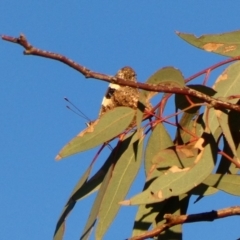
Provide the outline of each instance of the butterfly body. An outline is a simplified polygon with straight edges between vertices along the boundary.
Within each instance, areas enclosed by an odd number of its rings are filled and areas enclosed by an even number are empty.
[[[122,86],[112,83],[110,83],[104,98],[103,99],[101,109],[99,115],[99,117],[108,111],[116,107],[123,106],[130,107],[137,110],[137,106],[139,97],[139,93],[138,89],[127,86]],[[136,74],[134,70],[130,67],[123,67],[123,68],[119,70],[115,76],[116,77],[129,81],[137,82],[136,78]]]

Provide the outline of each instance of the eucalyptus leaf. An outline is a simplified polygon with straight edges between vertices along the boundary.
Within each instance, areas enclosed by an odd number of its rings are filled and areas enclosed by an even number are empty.
[[[122,202],[123,205],[130,205],[147,204],[151,203],[160,202],[173,196],[177,196],[181,194],[186,193],[193,188],[202,182],[213,170],[216,159],[216,146],[212,140],[211,143],[207,144],[204,148],[198,155],[193,166],[190,167],[180,168],[177,166],[173,166],[165,172],[165,174],[160,175],[159,178],[155,179],[146,190],[128,200]],[[215,146],[211,145],[214,144]]]
[[[213,34],[203,35],[199,37],[194,36],[196,35],[190,34],[177,32],[177,35],[184,40],[192,45],[196,47],[204,50],[208,52],[211,52],[230,57],[235,57],[240,55],[240,32],[239,30],[237,31],[229,32],[218,34]]]
[[[88,218],[87,222],[85,226],[82,234],[80,238],[80,240],[87,240],[91,232],[91,231],[95,224],[99,211],[102,201],[107,189],[109,182],[111,178],[112,172],[114,167],[114,163],[112,163],[112,164],[109,168],[107,173],[106,174],[99,190],[93,205],[91,208],[91,211]]]
[[[105,234],[120,208],[119,201],[124,199],[130,187],[138,172],[141,165],[143,142],[144,139],[143,136],[139,136],[139,132],[135,132],[128,136],[127,137],[130,141],[126,150],[120,157],[117,162],[112,173],[112,177],[105,194],[101,205],[98,217],[98,224],[96,228],[96,239],[103,239],[104,234]]]
[[[214,85],[213,84],[213,88],[217,93],[213,96],[222,100],[228,101],[232,103],[235,103],[239,100],[235,99],[231,100],[231,101],[226,98],[232,95],[237,95],[239,94],[240,84],[240,70],[239,72],[240,66],[240,62],[235,62],[227,67],[217,79]],[[205,122],[207,121],[211,131],[214,134],[218,127],[219,126],[217,118],[215,111],[216,110],[212,108],[210,109],[207,108],[204,113],[204,117],[203,118]],[[208,119],[205,118],[209,115]]]
[[[240,196],[240,175],[228,174],[222,175],[224,174],[210,174],[203,182],[203,183],[209,185],[207,186],[212,186],[227,193],[238,196]]]
[[[59,153],[56,158],[58,160],[76,153],[88,150],[97,146],[109,140],[110,140],[118,135],[128,127],[132,120],[135,114],[135,110],[127,107],[118,107],[103,114],[101,118],[97,120],[86,129],[79,134],[68,143],[63,148]]]
[[[170,136],[165,127],[162,123],[158,123],[154,128],[149,138],[146,146],[145,155],[145,162],[144,160],[145,166],[145,170],[146,176],[148,175],[152,165],[153,165],[152,158],[162,150],[172,146],[174,145],[173,141],[172,141]]]
[[[199,109],[201,106],[192,107],[192,108],[185,110],[183,109],[185,109],[191,106],[191,103],[187,100],[189,99],[193,104],[197,104],[205,102],[204,101],[198,98],[192,96],[188,96],[188,98],[185,97],[187,96],[180,94],[175,94],[175,104],[177,108],[186,111],[184,112],[191,113],[196,113]],[[196,90],[209,96],[215,96],[213,95],[217,92],[215,90],[209,87],[202,85],[188,85],[189,88]]]
[[[92,164],[91,164],[80,179],[76,185],[73,191],[70,196],[68,201],[64,207],[60,216],[58,220],[54,234],[54,240],[62,240],[63,238],[65,227],[65,222],[68,215],[74,207],[76,203],[76,201],[74,198],[74,196],[85,183],[87,180],[91,172],[92,168]]]
[[[180,70],[177,69],[173,67],[164,67],[153,74],[146,82],[147,84],[151,84],[155,85],[158,84],[162,84],[174,86],[181,87],[185,86],[184,78]],[[152,92],[144,90],[142,91],[145,96],[147,100],[151,99],[153,96],[157,94],[156,92]]]

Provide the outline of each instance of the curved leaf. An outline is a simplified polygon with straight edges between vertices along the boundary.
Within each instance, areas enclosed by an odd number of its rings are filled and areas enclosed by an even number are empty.
[[[146,82],[148,84],[163,84],[175,86],[182,87],[185,85],[184,78],[180,70],[177,69],[173,67],[164,67],[153,74]],[[152,92],[144,90],[143,89],[143,94],[145,95],[147,100],[151,99],[153,96],[157,94],[156,92]]]
[[[111,166],[116,160],[116,147],[111,153],[108,158],[99,170],[80,188],[76,191],[74,195],[72,196],[75,201],[78,201],[88,196],[93,193],[99,189],[101,185],[103,180],[104,180],[105,176],[109,170],[109,169]],[[122,152],[119,148],[117,149],[119,153]]]
[[[219,110],[215,110],[215,113],[217,117],[218,121],[223,133],[226,140],[227,141],[230,148],[234,156],[237,158],[237,152],[235,144],[232,136],[228,122],[228,114],[225,112]],[[236,160],[240,161],[239,159]]]
[[[184,194],[177,197],[173,197],[166,200],[166,204],[162,212],[160,212],[156,219],[156,227],[162,225],[166,223],[166,219],[164,217],[165,214],[169,214],[176,215],[186,214],[187,209],[190,196]],[[179,224],[174,226],[159,234],[159,239],[163,240],[176,239],[182,239],[182,226],[183,225]]]
[[[158,123],[154,128],[151,135],[149,137],[146,148],[145,155],[145,161],[144,159],[145,166],[145,170],[146,176],[148,175],[152,165],[154,165],[153,164],[152,160],[154,156],[162,150],[172,146],[174,145],[169,134],[162,123]]]
[[[199,197],[202,198],[204,196],[206,196],[214,194],[218,192],[218,189],[217,189],[213,187],[208,186],[202,183],[201,184],[194,188],[190,191],[190,194],[195,195],[201,196]]]
[[[98,120],[97,120],[86,129],[79,134],[68,143],[63,148],[59,153],[56,158],[57,161],[63,158],[79,152],[88,150],[97,146],[115,137],[127,128],[132,121],[135,114],[135,110],[127,107],[118,107],[114,109],[107,112]]]
[[[219,174],[210,174],[203,182],[203,183],[209,186],[212,186],[227,193],[238,196],[240,196],[240,175],[235,175],[229,174],[225,175]]]
[[[145,107],[150,106],[150,105],[151,104],[146,102],[146,98],[145,98],[146,96],[142,93],[144,92],[140,92],[139,97],[138,103],[136,116],[136,120],[137,130],[140,131],[141,125],[141,123],[143,119]]]
[[[213,87],[213,88],[217,93],[213,97],[227,100],[227,96],[228,97],[232,95],[237,95],[239,94],[240,84],[240,70],[239,72],[240,66],[240,62],[235,62],[226,68],[223,72],[217,79]],[[218,121],[216,116],[215,111],[212,107],[209,111],[207,108],[204,114],[204,119],[206,119],[207,114],[207,110],[208,112],[209,117],[208,118],[208,122],[211,132],[214,134],[217,129],[219,125],[217,123]],[[235,99],[234,99],[230,102],[235,103],[239,100]]]
[[[240,55],[240,31],[235,31],[231,32],[228,32],[220,34],[213,34],[203,35],[199,37],[194,36],[196,35],[177,32],[177,35],[187,42],[196,47],[204,50],[209,52],[213,52],[222,55],[231,57],[235,57]]]
[[[179,123],[180,127],[177,129],[177,133],[175,139],[175,144],[177,145],[181,145],[186,144],[191,141],[194,137],[192,136],[200,137],[204,131],[204,124],[202,119],[202,115],[203,114],[199,115],[195,113],[190,113],[184,112]],[[193,136],[189,134],[189,132],[193,134]]]
[[[163,208],[165,206],[166,202],[164,200],[163,202],[145,205],[140,205],[138,208],[138,210],[135,218],[134,225],[132,233],[132,237],[137,236],[148,230],[149,228],[155,220],[156,217]]]
[[[160,151],[164,149],[174,145],[172,141],[170,136],[162,123],[158,123],[154,128],[148,140],[145,153],[145,172],[147,177],[148,175],[148,181],[152,178],[154,178],[154,175],[150,173],[150,170],[153,165],[152,158]],[[165,204],[166,203],[162,202],[161,203],[149,205],[143,205],[139,206],[135,219],[134,226],[132,234],[132,236],[136,236],[147,230],[153,222],[158,213],[159,213]],[[145,188],[148,183],[146,183],[144,188]]]
[[[82,234],[80,238],[80,240],[87,240],[91,232],[91,231],[95,224],[97,216],[98,216],[100,206],[101,206],[102,201],[110,180],[111,178],[112,172],[114,167],[114,163],[112,163],[112,164],[108,170],[108,171],[105,176],[100,188],[97,195],[88,218],[88,220],[86,224]]]
[[[177,108],[183,110],[190,106],[192,105],[190,104],[185,95],[179,94],[175,94],[175,104]],[[216,92],[215,90],[209,87],[202,85],[188,85],[189,88],[196,90],[209,96],[213,96]],[[193,102],[191,103],[200,104],[198,103],[203,103],[204,101],[200,99],[195,97],[189,96],[188,98]],[[187,110],[185,110],[185,112],[190,113],[196,113],[201,106],[195,106],[197,107],[193,107]]]
[[[65,227],[65,221],[67,217],[70,212],[74,207],[76,203],[76,200],[74,200],[74,196],[79,189],[81,189],[81,188],[87,180],[91,172],[92,167],[93,165],[91,164],[83,175],[78,182],[70,196],[68,201],[65,206],[58,220],[54,234],[54,240],[62,240],[63,238]]]
[[[139,137],[138,131],[130,136],[128,136],[131,140],[126,151],[124,152],[118,160],[112,174],[112,177],[102,202],[98,217],[98,224],[96,228],[96,239],[102,239],[105,233],[114,219],[120,207],[119,203],[126,195],[130,187],[138,172],[141,165],[142,152],[143,142],[143,136]]]
[[[200,152],[195,160],[195,164],[190,167],[180,168],[177,166],[173,166],[151,183],[148,189],[137,195],[128,200],[123,201],[121,204],[126,205],[130,205],[147,204],[151,203],[160,202],[173,196],[177,196],[181,194],[186,193],[193,188],[202,182],[213,170],[216,157],[216,146],[212,146],[212,144],[207,144],[204,149]]]

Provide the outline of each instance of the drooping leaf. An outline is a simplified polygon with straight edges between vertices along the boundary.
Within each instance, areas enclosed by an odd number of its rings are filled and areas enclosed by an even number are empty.
[[[130,187],[138,172],[141,165],[142,152],[143,142],[143,136],[139,138],[138,132],[134,133],[127,137],[130,141],[127,149],[121,156],[118,160],[113,171],[111,180],[109,184],[103,200],[101,206],[98,217],[98,224],[96,228],[96,239],[102,239],[107,230],[114,219],[120,207],[119,203],[126,195]]]
[[[204,131],[205,126],[204,125],[202,118],[202,114],[200,115],[199,115],[195,113],[185,113],[187,112],[183,113],[182,117],[179,123],[180,127],[177,129],[177,133],[175,139],[175,144],[180,145],[186,144],[190,141],[195,139],[196,138],[201,136]]]
[[[206,196],[214,194],[218,192],[218,189],[217,189],[213,187],[208,186],[202,183],[201,184],[192,189],[190,192],[192,195],[196,195],[200,196],[199,200],[198,201],[204,196]]]
[[[176,166],[180,168],[185,168],[193,166],[194,162],[197,157],[198,151],[198,149],[194,148],[194,144],[192,143],[187,145],[176,147],[178,146],[171,147],[160,151],[156,154],[152,160],[153,164],[155,164],[157,169],[162,172],[165,173],[165,171],[172,167],[172,166]]]
[[[79,134],[68,143],[63,148],[59,153],[56,158],[58,160],[71,155],[79,152],[88,150],[97,146],[115,137],[127,128],[132,121],[136,110],[126,107],[118,107],[107,112],[98,120],[97,120],[86,129]]]
[[[229,127],[228,120],[228,111],[224,112],[226,111],[215,110],[215,113],[217,117],[218,121],[223,133],[226,140],[227,141],[230,148],[233,154],[236,158],[238,158],[237,156],[237,152],[233,138]],[[240,163],[240,159],[237,159],[239,161]]]
[[[237,137],[240,130],[240,123],[239,125],[240,119],[240,112],[235,111],[231,110],[232,111],[229,111],[228,123],[230,128],[230,130],[233,136],[236,140],[235,141],[237,144],[238,145],[240,141],[239,139],[234,136],[237,135]],[[240,100],[238,100],[238,102],[236,104],[240,105]]]
[[[191,102],[195,104],[203,103],[204,101],[198,98],[190,96],[188,96],[188,98],[186,98],[186,96],[181,94],[175,94],[175,104],[177,108],[183,110],[191,106],[192,105],[188,100],[188,99],[189,98]],[[209,96],[213,96],[216,92],[216,91],[209,87],[202,85],[188,85],[189,88],[196,90]],[[197,106],[189,109],[185,110],[185,112],[190,113],[196,113],[199,109],[202,106]]]
[[[88,196],[98,190],[100,187],[104,178],[112,164],[116,161],[116,148],[114,148],[114,149],[110,154],[108,158],[100,169],[86,182],[85,183],[82,187],[78,189],[73,196],[74,200],[77,201],[78,201]],[[118,149],[118,153],[122,152],[121,149],[122,148]]]
[[[112,163],[112,164],[109,168],[107,174],[106,174],[99,190],[93,205],[86,224],[84,228],[83,232],[80,238],[80,240],[87,240],[91,232],[91,231],[95,224],[99,211],[102,201],[110,180],[111,178],[112,172],[114,167],[114,163]]]
[[[240,72],[239,70],[240,66],[240,62],[235,62],[226,68],[223,72],[217,79],[213,87],[213,89],[217,92],[214,96],[214,98],[218,98],[226,101],[229,96],[233,95],[237,95],[239,94],[240,84]],[[212,107],[211,109],[206,109],[203,119],[206,121],[206,117],[209,116],[207,120],[211,131],[214,134],[217,129],[219,125],[217,123],[218,121],[216,116],[215,111]],[[235,103],[239,100],[236,99],[232,100],[228,102]]]
[[[137,236],[148,230],[149,228],[155,220],[156,217],[161,211],[164,207],[166,202],[164,200],[163,202],[145,205],[139,205],[137,213],[135,219],[132,233],[132,237]]]
[[[148,175],[144,188],[145,191],[149,186],[155,179],[159,178],[163,175],[165,175],[166,171],[172,167],[172,166],[176,166],[179,168],[185,168],[190,167],[194,164],[194,160],[195,160],[197,156],[198,150],[193,148],[194,147],[193,143],[188,145],[179,147],[179,148],[175,146],[159,151],[158,152],[152,159],[152,165],[151,170]]]
[[[74,196],[76,193],[84,184],[87,180],[89,176],[93,165],[91,164],[83,175],[78,182],[70,196],[68,201],[63,209],[61,214],[58,220],[54,234],[54,240],[62,240],[63,238],[65,227],[65,222],[66,218],[70,212],[74,207],[76,203],[76,201],[74,198]]]
[[[226,174],[225,175],[221,174],[210,174],[203,182],[203,183],[209,185],[207,186],[212,186],[227,193],[238,196],[240,196],[240,175]]]
[[[166,204],[162,210],[157,217],[156,220],[155,226],[152,227],[160,226],[166,223],[166,219],[165,221],[164,216],[166,214],[170,214],[177,215],[186,214],[187,209],[190,196],[184,194],[177,197],[173,197],[166,200]],[[168,229],[160,234],[158,239],[163,240],[176,239],[181,240],[182,238],[182,226],[183,225],[179,224]]]
[[[235,31],[231,32],[228,32],[220,34],[213,34],[203,35],[199,37],[194,36],[196,35],[177,32],[177,35],[187,42],[196,47],[204,50],[209,52],[213,52],[222,55],[230,57],[235,57],[240,55],[240,31]]]
[[[221,174],[225,174],[229,173],[229,172],[233,174],[238,173],[235,171],[238,171],[235,165],[234,166],[235,172],[231,172],[230,169],[231,164],[232,164],[229,160],[225,155],[222,155],[220,159],[220,161],[218,167],[216,171],[216,173]],[[233,155],[228,143],[229,142],[227,142],[225,137],[223,137],[223,147],[222,151],[227,155],[231,157],[233,157]]]
[[[180,70],[177,69],[173,67],[164,67],[153,74],[146,82],[148,84],[164,84],[174,86],[182,87],[185,85],[184,78]],[[156,92],[152,92],[144,90],[141,92],[143,92],[147,100],[151,99],[153,96],[157,94]]]
[[[65,222],[65,219],[69,213],[73,208],[74,207],[76,202],[80,200],[89,195],[97,190],[98,190],[102,183],[103,179],[104,179],[112,164],[114,164],[126,149],[129,143],[129,139],[124,139],[120,147],[115,147],[101,168],[88,180],[86,179],[88,178],[92,168],[92,165],[88,168],[77,184],[70,196],[68,201],[66,204],[58,221],[55,232],[55,236],[54,240],[60,240],[63,238]]]
[[[150,173],[150,170],[153,165],[152,158],[160,151],[173,145],[171,138],[162,123],[158,123],[154,128],[148,140],[145,153],[145,169],[146,177],[149,173],[148,180],[149,180],[154,177],[154,175]],[[140,205],[137,212],[135,219],[132,235],[132,236],[136,236],[142,233],[148,229],[154,220],[157,215],[164,205],[166,203],[161,203],[145,205]],[[144,188],[145,190],[146,186],[145,184]]]
[[[125,152],[129,144],[129,140],[128,138],[122,140],[122,143],[119,147],[118,145],[114,148],[105,162],[101,168],[79,189],[75,193],[73,197],[75,201],[78,201],[88,196],[98,190],[101,185],[103,180],[105,176],[109,170],[109,167],[118,160],[121,155]]]
[[[153,164],[152,160],[155,155],[162,150],[169,147],[174,145],[172,141],[170,136],[162,123],[158,123],[154,128],[148,140],[145,153],[145,162],[144,160],[145,166],[145,172],[146,176],[148,175]]]
[[[144,92],[140,92],[137,111],[136,117],[136,121],[137,129],[139,132],[141,127],[141,121],[142,123],[145,108],[146,104],[147,104],[145,96],[143,93]]]
[[[152,182],[148,188],[140,194],[136,195],[129,200],[126,200],[120,203],[126,205],[131,205],[146,204],[164,201],[166,199],[173,196],[177,196],[181,194],[186,193],[193,188],[199,184],[212,172],[216,158],[216,146],[213,146],[215,142],[211,140],[211,144],[207,144],[201,152],[200,152],[195,160],[194,165],[190,167],[179,168],[177,165],[173,166],[158,178]],[[201,145],[200,143],[205,141],[201,138],[196,146]],[[207,135],[204,139],[209,138],[210,141],[211,136]]]

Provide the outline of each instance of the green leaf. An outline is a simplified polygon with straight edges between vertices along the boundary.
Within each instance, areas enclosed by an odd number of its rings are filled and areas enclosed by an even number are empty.
[[[55,231],[54,236],[54,240],[62,240],[63,238],[65,227],[65,222],[66,218],[70,212],[74,207],[76,203],[75,199],[74,201],[74,196],[76,193],[84,184],[88,178],[89,176],[93,165],[91,164],[89,167],[80,179],[69,198],[68,202],[66,204],[58,220]]]
[[[169,147],[174,145],[172,141],[170,136],[162,123],[158,123],[154,128],[148,140],[148,141],[145,153],[145,171],[146,175],[148,175],[153,164],[152,160],[154,156],[162,150]],[[157,215],[164,205],[165,203],[161,202],[163,203],[144,205],[140,205],[138,209],[138,211],[135,218],[134,228],[133,229],[132,236],[136,236],[142,233],[148,229],[154,220]],[[148,181],[152,178],[154,178],[154,174],[150,174],[148,180]],[[146,183],[144,188],[145,188],[148,183]]]
[[[208,52],[211,52],[230,57],[235,57],[240,55],[240,31],[234,31],[232,32],[228,32],[220,34],[213,34],[203,35],[199,37],[194,36],[196,35],[177,32],[177,35],[187,42],[196,47],[204,50]]]
[[[164,207],[166,202],[164,200],[163,202],[145,205],[140,205],[138,208],[138,210],[135,218],[134,225],[132,233],[132,237],[137,236],[148,230],[149,228],[155,220],[156,217],[159,213]]]
[[[217,117],[218,121],[223,133],[226,140],[227,141],[230,148],[234,156],[237,158],[237,152],[233,138],[229,127],[228,120],[228,111],[227,113],[219,110],[215,110],[215,113]],[[236,160],[240,161],[239,159]]]
[[[190,196],[184,194],[177,197],[173,197],[166,200],[166,204],[164,207],[163,211],[160,212],[156,219],[156,227],[162,225],[166,223],[166,220],[164,219],[164,215],[167,214],[177,215],[186,214],[187,207],[189,202]],[[176,239],[181,240],[182,238],[182,226],[183,225],[179,224],[170,228],[163,232],[159,235],[159,239],[163,240]]]
[[[210,174],[203,182],[203,183],[209,186],[212,186],[227,193],[238,196],[240,196],[240,175],[235,175],[229,174],[225,175],[221,174]]]
[[[118,160],[112,174],[112,178],[103,199],[99,213],[98,218],[98,224],[96,228],[96,239],[102,239],[105,233],[114,219],[120,207],[119,202],[124,199],[130,187],[138,172],[141,165],[142,152],[143,142],[143,136],[139,137],[138,131],[133,134],[127,137],[130,141],[127,149],[121,156]]]
[[[189,145],[178,147],[174,146],[170,148],[162,150],[157,153],[152,160],[152,163],[157,166],[156,167],[159,171],[164,172],[173,166],[176,166],[180,168],[185,168],[190,167],[193,165],[198,153],[198,149],[194,148],[195,147],[191,144],[187,144]]]
[[[191,106],[191,104],[188,100],[185,95],[179,94],[175,94],[175,104],[177,108],[183,110]],[[216,91],[209,87],[202,85],[188,85],[189,88],[196,90],[209,96],[213,96],[216,92]],[[203,103],[204,101],[198,98],[190,96],[187,97],[195,104]],[[185,110],[185,112],[190,113],[196,113],[199,109],[202,106],[197,106],[189,109]]]
[[[146,106],[146,102],[145,95],[141,92],[140,92],[138,104],[137,110],[136,119],[137,130],[140,131],[141,131],[141,123],[143,119],[145,107]]]
[[[204,196],[206,196],[214,194],[218,192],[218,189],[214,188],[215,187],[210,187],[202,183],[201,184],[194,188],[190,191],[190,194],[195,195],[201,196],[201,198]]]
[[[226,174],[228,173],[235,174],[239,171],[238,170],[234,164],[230,162],[228,158],[224,155],[222,155],[220,159],[220,161],[218,167],[216,171],[216,173],[221,174]],[[229,146],[228,142],[227,142],[225,137],[223,137],[223,147],[222,151],[227,155],[231,157],[233,157],[232,152]],[[230,170],[230,166],[233,165],[234,165],[233,172]]]
[[[98,190],[101,185],[104,178],[112,164],[116,161],[116,147],[111,153],[108,158],[100,169],[80,188],[75,193],[73,197],[75,201],[78,201],[88,196]],[[118,152],[120,152],[120,149],[118,149]]]
[[[91,231],[95,224],[99,211],[104,195],[106,192],[109,182],[111,178],[113,169],[114,167],[114,163],[112,163],[112,164],[109,168],[107,174],[106,174],[99,190],[97,196],[91,209],[91,211],[89,215],[88,220],[86,224],[82,234],[80,238],[80,240],[87,240],[91,232]]]
[[[147,189],[141,193],[133,197],[129,200],[126,200],[121,203],[124,205],[130,205],[147,204],[151,203],[160,202],[173,196],[177,196],[181,194],[186,193],[197,185],[201,183],[213,170],[216,157],[216,151],[217,147],[212,140],[211,144],[207,144],[205,147],[198,155],[193,166],[189,167],[182,168],[182,169],[177,166],[173,166],[165,172],[165,174],[160,175],[157,179],[153,181]],[[211,135],[204,136],[206,139],[211,138]],[[203,141],[203,139],[199,139],[199,145]]]
[[[213,87],[213,88],[217,93],[213,96],[216,98],[228,100],[226,98],[232,95],[237,95],[239,94],[240,84],[240,70],[239,72],[240,66],[240,62],[235,62],[226,68],[223,72],[217,79]],[[211,109],[206,109],[203,119],[206,119],[208,113],[208,122],[211,132],[214,134],[217,129],[219,125],[217,123],[218,121],[216,116],[215,111],[212,107]],[[235,99],[234,99],[230,102],[235,103],[239,100]]]
[[[153,74],[146,82],[148,84],[163,84],[175,86],[182,87],[185,85],[184,78],[180,70],[177,69],[172,67],[164,67]],[[157,92],[152,92],[144,90],[142,91],[145,96],[147,100],[151,99],[153,96],[157,94]]]
[[[88,150],[97,146],[115,137],[127,128],[132,121],[136,110],[126,107],[118,107],[109,111],[103,115],[100,119],[96,121],[70,141],[67,145],[65,145],[56,158],[58,160],[71,155],[79,152]]]
[[[92,163],[90,166],[86,171],[77,184],[72,193],[69,199],[62,212],[57,224],[55,232],[55,236],[54,240],[60,240],[63,238],[65,222],[65,219],[69,213],[73,208],[75,205],[76,201],[78,201],[89,195],[97,190],[98,190],[101,185],[103,180],[108,172],[109,172],[109,168],[114,164],[126,149],[129,143],[128,139],[124,139],[122,143],[120,148],[119,146],[115,147],[101,168],[87,181],[87,177],[88,178],[92,168]]]
[[[177,129],[177,133],[175,139],[175,144],[177,145],[181,145],[186,144],[191,141],[194,137],[188,133],[192,133],[192,134],[197,137],[201,137],[201,136],[204,131],[204,126],[202,118],[202,114],[200,115],[199,115],[195,113],[190,113],[184,112],[186,113],[183,113],[182,117],[179,123],[180,127]]]
[[[190,167],[194,164],[194,160],[195,160],[197,156],[198,150],[193,148],[193,145],[189,144],[190,145],[182,146],[179,148],[175,146],[159,151],[152,159],[152,165],[150,173],[148,176],[147,181],[145,184],[145,186],[144,190],[147,189],[154,179],[158,178],[163,175],[165,175],[166,171],[172,167],[172,166],[176,166],[179,168],[185,168]]]
[[[144,160],[145,166],[145,172],[146,176],[148,175],[151,168],[153,164],[152,160],[154,156],[162,150],[174,145],[172,141],[170,136],[162,123],[158,123],[154,128],[151,135],[149,137],[146,148],[145,155],[145,162]]]

